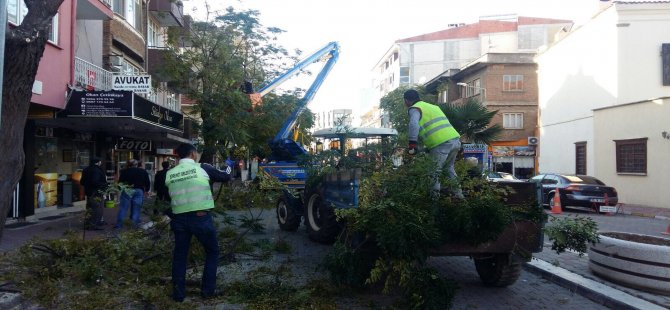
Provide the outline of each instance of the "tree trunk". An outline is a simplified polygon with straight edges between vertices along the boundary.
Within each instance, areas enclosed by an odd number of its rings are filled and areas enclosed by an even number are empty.
[[[40,60],[43,54],[47,38],[47,32],[51,19],[56,13],[63,0],[24,0],[29,11],[20,26],[8,30],[6,36],[4,66],[0,136],[0,149],[5,150],[0,158],[0,175],[4,176],[0,179],[0,241],[3,234],[5,221],[12,202],[12,193],[23,172],[25,155],[23,149],[24,128],[26,121],[32,93],[32,88]]]

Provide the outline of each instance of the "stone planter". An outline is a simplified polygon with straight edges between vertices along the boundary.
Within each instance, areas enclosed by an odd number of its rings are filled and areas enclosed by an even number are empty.
[[[616,283],[656,293],[670,294],[670,239],[661,238],[653,236],[620,232],[602,232],[600,236],[600,242],[590,247],[588,252],[590,269],[597,275]]]

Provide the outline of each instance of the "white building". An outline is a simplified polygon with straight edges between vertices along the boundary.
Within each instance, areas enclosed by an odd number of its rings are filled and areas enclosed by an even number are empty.
[[[635,114],[616,114],[617,118],[594,120],[597,115],[614,115],[605,108],[670,96],[670,48],[663,49],[663,44],[670,42],[666,29],[670,29],[670,1],[611,1],[588,22],[566,36],[537,57],[540,118],[539,127],[540,140],[539,163],[539,172],[553,172],[589,174],[617,187],[621,202],[628,203],[653,204],[652,200],[641,198],[668,187],[667,179],[659,183],[653,175],[661,172],[649,170],[655,166],[650,160],[661,160],[651,154],[665,152],[667,161],[668,150],[654,140],[661,138],[659,119],[655,118],[644,119],[646,114],[632,108],[617,108],[612,111],[627,111]],[[611,151],[622,140],[649,141],[636,146],[645,150],[641,154],[634,149],[621,148],[622,154]],[[630,165],[638,168],[621,170],[612,160],[623,161],[623,166]],[[623,122],[623,118],[643,118],[639,123]],[[652,105],[639,104],[635,107],[644,107]],[[640,168],[640,159],[646,163]],[[670,120],[670,115],[665,108],[666,116]]]
[[[486,53],[519,52],[536,52],[541,46],[546,46],[554,42],[558,34],[568,32],[572,26],[572,21],[511,15],[499,15],[501,16],[481,17],[478,23],[470,24],[453,24],[451,28],[418,36],[397,40],[380,59],[373,69],[374,85],[378,99],[387,94],[401,85],[423,84],[449,69],[458,69]]]

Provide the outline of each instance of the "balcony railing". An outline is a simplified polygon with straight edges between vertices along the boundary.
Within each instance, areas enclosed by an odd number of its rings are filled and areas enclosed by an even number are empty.
[[[107,7],[111,8],[112,6],[112,0],[98,0],[101,2],[107,6]]]
[[[75,86],[91,90],[111,90],[113,85],[113,73],[82,59],[75,57],[75,62],[74,66]]]

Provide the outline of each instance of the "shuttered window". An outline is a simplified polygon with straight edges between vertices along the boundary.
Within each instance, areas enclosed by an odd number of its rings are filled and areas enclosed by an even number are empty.
[[[586,142],[579,142],[575,143],[575,173],[578,174],[586,175],[587,173],[587,159]]]
[[[641,138],[639,139],[615,140],[616,148],[616,165],[617,173],[647,174],[647,138]]]

